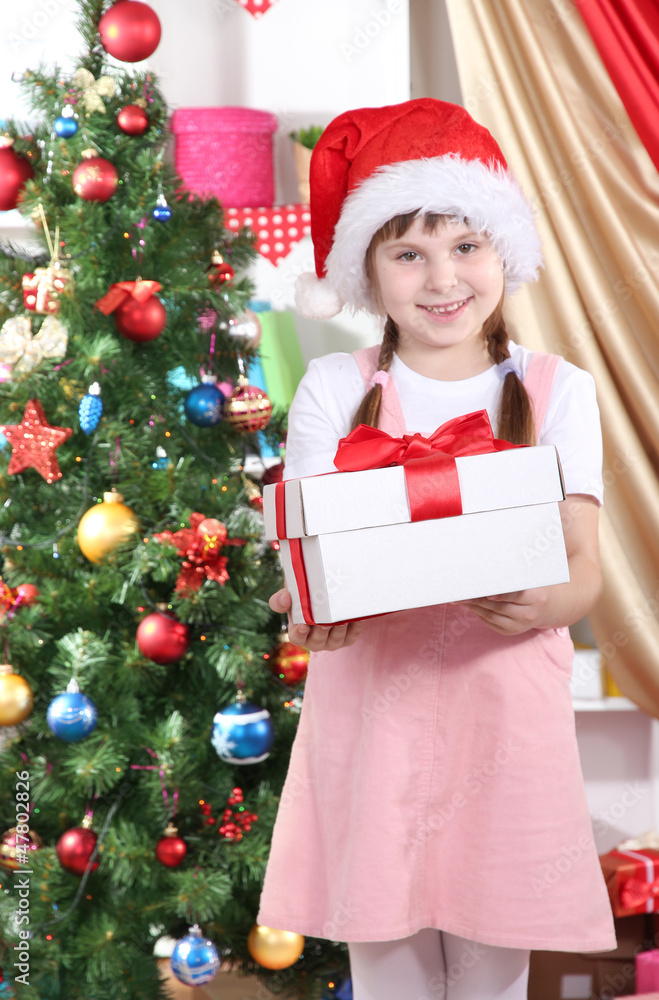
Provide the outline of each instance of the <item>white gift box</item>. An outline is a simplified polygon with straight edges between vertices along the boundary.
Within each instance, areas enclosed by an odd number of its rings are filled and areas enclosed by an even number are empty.
[[[558,504],[565,496],[557,450],[551,446],[537,446],[455,458],[464,513],[458,516],[412,521],[403,465],[309,477],[266,486],[263,492],[266,539],[278,540],[287,588],[292,594],[292,621],[328,624],[401,610],[569,582],[569,573]]]

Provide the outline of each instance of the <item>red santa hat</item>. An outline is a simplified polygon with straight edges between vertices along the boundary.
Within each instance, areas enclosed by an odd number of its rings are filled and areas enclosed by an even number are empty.
[[[487,232],[504,266],[507,292],[515,291],[523,282],[536,279],[541,260],[540,243],[532,211],[491,133],[459,106],[426,97],[391,106],[351,110],[337,117],[326,127],[312,154],[310,172],[311,231],[315,257],[315,273],[301,274],[296,283],[296,304],[302,314],[314,318],[331,318],[345,306],[379,312],[372,298],[364,268],[365,255],[373,235],[392,217],[410,212],[443,214],[466,220],[478,232]]]

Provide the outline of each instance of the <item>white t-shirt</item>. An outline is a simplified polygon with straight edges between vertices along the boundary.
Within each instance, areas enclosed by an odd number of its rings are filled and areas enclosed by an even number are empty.
[[[311,361],[290,408],[284,477],[290,479],[336,471],[333,460],[339,440],[349,433],[354,415],[365,394],[365,385],[356,360],[349,353],[335,353]],[[594,380],[590,374],[562,359],[558,367],[538,443],[556,445],[560,457],[567,494],[589,494],[602,503],[602,439]],[[398,394],[407,432],[429,435],[448,419],[485,408],[495,429],[502,384],[496,366],[465,380],[441,381],[422,375],[407,367],[396,354],[390,369]],[[530,350],[509,342],[510,354],[524,377],[532,354]]]

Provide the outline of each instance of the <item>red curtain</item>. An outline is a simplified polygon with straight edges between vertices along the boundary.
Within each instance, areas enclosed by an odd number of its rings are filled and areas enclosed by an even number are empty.
[[[632,122],[655,165],[659,171],[659,5],[656,0],[577,0],[577,6]]]

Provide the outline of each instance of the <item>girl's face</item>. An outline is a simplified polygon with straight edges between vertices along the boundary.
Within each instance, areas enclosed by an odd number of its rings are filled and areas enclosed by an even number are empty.
[[[486,235],[474,233],[468,223],[448,220],[430,232],[424,231],[424,217],[418,217],[402,237],[384,240],[374,250],[373,269],[383,307],[399,328],[399,355],[406,362],[406,355],[418,363],[433,348],[448,349],[450,354],[465,359],[483,357],[484,344],[481,334],[484,321],[494,312],[502,295],[504,284],[501,262]]]

